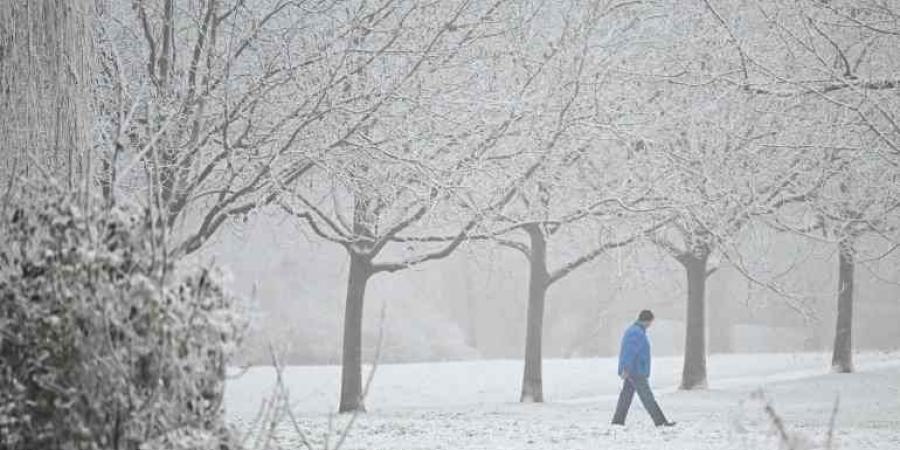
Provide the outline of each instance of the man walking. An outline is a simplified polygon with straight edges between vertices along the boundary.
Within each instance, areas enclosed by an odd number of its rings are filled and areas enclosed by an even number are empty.
[[[613,425],[623,425],[633,398],[636,391],[645,409],[653,419],[655,426],[674,426],[676,422],[669,422],[664,415],[656,401],[649,385],[651,361],[650,345],[646,332],[654,320],[654,314],[649,310],[642,310],[639,315],[637,321],[626,330],[622,339],[619,360],[618,372],[623,381],[623,386],[618,401],[617,407],[612,421]]]

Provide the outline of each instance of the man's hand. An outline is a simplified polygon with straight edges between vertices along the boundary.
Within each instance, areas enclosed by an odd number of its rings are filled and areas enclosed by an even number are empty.
[[[624,380],[625,380],[629,378],[629,374],[627,370],[623,370],[622,374],[619,376]]]

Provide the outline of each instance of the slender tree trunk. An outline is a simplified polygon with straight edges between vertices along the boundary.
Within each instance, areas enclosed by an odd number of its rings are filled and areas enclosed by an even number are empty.
[[[361,360],[362,346],[362,323],[365,292],[367,283],[372,274],[369,260],[364,256],[350,251],[350,267],[347,286],[342,347],[342,380],[339,413],[365,410],[363,401]]]
[[[542,383],[542,332],[546,293],[549,283],[549,277],[546,264],[546,239],[539,225],[533,224],[525,228],[531,238],[531,249],[529,283],[529,297],[527,315],[525,362],[520,402],[543,402]]]
[[[843,373],[853,373],[852,350],[853,294],[854,287],[853,283],[855,266],[852,241],[846,240],[840,243],[838,262],[839,270],[838,303],[835,338],[833,350],[832,364],[834,372]]]
[[[824,319],[816,320],[811,323],[808,328],[809,332],[809,337],[804,343],[804,351],[815,352],[820,352],[827,348],[827,337],[826,339],[827,332],[823,327],[828,326],[821,323]]]
[[[474,288],[474,280],[469,261],[465,260],[463,264],[463,271],[465,283],[466,307],[466,322],[465,324],[467,344],[474,349],[478,349],[478,303],[475,296],[476,292]]]
[[[681,261],[685,268],[687,277],[688,291],[686,319],[685,348],[684,364],[680,389],[688,390],[693,389],[702,389],[707,387],[706,352],[706,325],[705,294],[708,254],[700,255],[689,254],[682,257]]]
[[[728,319],[730,314],[729,305],[725,300],[728,296],[727,291],[727,280],[720,278],[712,278],[708,277],[707,281],[706,296],[714,300],[710,303],[707,314],[709,322],[708,335],[709,344],[708,349],[710,353],[728,353],[732,352],[732,321]],[[718,276],[722,277],[725,275],[720,273]]]

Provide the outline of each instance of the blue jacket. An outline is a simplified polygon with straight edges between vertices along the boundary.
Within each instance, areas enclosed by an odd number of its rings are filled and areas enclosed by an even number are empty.
[[[640,323],[636,322],[627,329],[622,337],[619,360],[618,372],[621,376],[626,369],[632,375],[646,377],[650,377],[651,362],[650,347],[650,343],[646,333],[646,329]]]

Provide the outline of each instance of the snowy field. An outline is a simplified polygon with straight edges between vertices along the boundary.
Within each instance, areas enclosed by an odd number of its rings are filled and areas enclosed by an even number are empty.
[[[824,448],[836,397],[840,398],[833,439],[835,450],[900,449],[900,354],[857,354],[857,374],[849,375],[828,374],[826,354],[756,354],[711,356],[709,362],[710,390],[687,392],[677,391],[681,358],[655,358],[652,382],[664,412],[679,425],[672,429],[655,429],[636,398],[625,428],[609,426],[619,387],[613,359],[547,360],[544,371],[546,404],[517,404],[521,361],[478,361],[381,365],[377,369],[366,404],[369,412],[358,415],[343,449],[433,449],[670,449],[780,449],[779,440],[764,410],[766,398],[782,418],[798,449]],[[339,367],[288,367],[283,371],[297,420],[313,441],[321,443],[329,425],[338,430],[350,417],[333,415],[339,391]],[[225,398],[231,422],[240,429],[253,420],[262,401],[271,395],[274,379],[272,368],[253,368],[230,381]],[[287,442],[294,438],[286,422],[281,425],[280,436]]]

